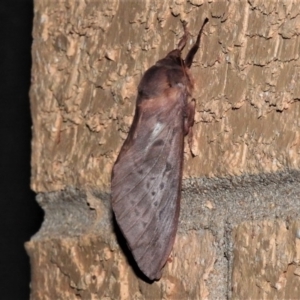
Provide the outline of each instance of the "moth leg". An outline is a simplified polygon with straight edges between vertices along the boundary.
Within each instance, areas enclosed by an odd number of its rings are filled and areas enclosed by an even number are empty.
[[[187,23],[188,22],[184,21],[183,21],[182,25],[183,23],[184,34],[180,41],[179,41],[177,49],[179,49],[181,51],[183,50],[186,44],[188,36],[189,36],[189,33],[187,29]]]
[[[191,99],[193,100],[191,102],[187,104],[185,113],[184,126],[184,135],[191,134],[192,130],[192,127],[194,123],[195,109],[195,99]]]
[[[186,108],[187,110],[187,115],[185,119],[184,126],[185,127],[184,130],[186,135],[188,135],[188,142],[190,150],[192,151],[193,135],[193,131],[192,127],[194,123],[195,110],[195,106],[196,104],[195,99],[191,99],[193,100],[189,103],[188,104]]]
[[[194,55],[195,55],[197,51],[200,46],[200,40],[202,33],[204,27],[207,22],[209,21],[207,17],[204,21],[202,26],[198,34],[197,39],[195,43],[188,53],[185,59],[185,64],[189,69],[191,66],[193,61]]]

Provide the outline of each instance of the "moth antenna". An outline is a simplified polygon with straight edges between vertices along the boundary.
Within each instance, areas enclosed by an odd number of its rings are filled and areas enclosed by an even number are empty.
[[[185,59],[185,63],[186,67],[190,68],[192,64],[194,56],[195,55],[197,51],[200,46],[200,41],[203,29],[206,24],[209,20],[207,17],[204,21],[202,26],[198,34],[197,39],[195,43],[188,53]]]
[[[177,49],[181,51],[183,50],[186,44],[188,36],[189,36],[189,33],[187,29],[187,23],[188,22],[184,21],[183,21],[182,25],[183,23],[184,34],[180,41],[179,41]]]

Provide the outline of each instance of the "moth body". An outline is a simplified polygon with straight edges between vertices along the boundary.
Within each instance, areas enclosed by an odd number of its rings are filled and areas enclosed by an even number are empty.
[[[194,119],[195,103],[187,101],[192,94],[193,86],[193,79],[189,69],[199,46],[201,33],[204,25],[208,20],[206,19],[200,31],[196,42],[184,60],[181,57],[181,52],[186,43],[188,33],[186,29],[183,37],[179,43],[178,48],[168,53],[166,57],[160,60],[145,72],[138,87],[138,92],[134,119],[127,138],[123,145],[113,168],[111,185],[112,193],[112,207],[116,220],[141,271],[151,280],[160,280],[162,270],[172,249],[177,229],[179,215],[183,160],[184,136],[190,132]]]

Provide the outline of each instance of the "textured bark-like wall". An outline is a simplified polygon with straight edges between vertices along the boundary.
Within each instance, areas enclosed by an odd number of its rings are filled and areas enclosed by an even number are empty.
[[[32,299],[71,299],[77,296],[83,299],[124,298],[211,299],[231,297],[238,299],[267,299],[298,298],[299,274],[299,224],[294,220],[300,216],[299,210],[300,122],[300,62],[299,58],[300,4],[296,1],[170,1],[58,1],[35,1],[32,83],[30,94],[33,126],[31,187],[38,193],[38,201],[45,211],[45,220],[41,229],[26,246],[32,262]],[[126,136],[133,117],[137,85],[143,72],[176,45],[183,32],[181,21],[187,21],[191,35],[195,37],[205,17],[210,19],[202,39],[202,45],[192,69],[195,78],[196,120],[191,154],[186,144],[182,204],[179,230],[173,251],[160,281],[150,284],[141,277],[112,221],[109,200],[111,167]]]

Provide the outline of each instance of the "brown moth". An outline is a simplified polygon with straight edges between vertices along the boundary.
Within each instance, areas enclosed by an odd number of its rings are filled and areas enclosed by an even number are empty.
[[[207,17],[200,30],[196,41],[184,60],[181,57],[181,52],[185,46],[188,36],[188,32],[184,23],[184,34],[179,43],[177,49],[173,50],[145,72],[138,87],[135,115],[131,128],[113,168],[111,185],[112,195],[112,208],[117,222],[126,240],[136,262],[141,271],[151,280],[157,280],[161,278],[162,270],[172,249],[177,229],[180,206],[181,188],[183,161],[184,137],[190,132],[194,121],[195,105],[194,101],[188,103],[188,99],[191,95],[193,88],[193,80],[190,70],[194,57],[200,45],[200,39],[204,26],[208,21]]]

